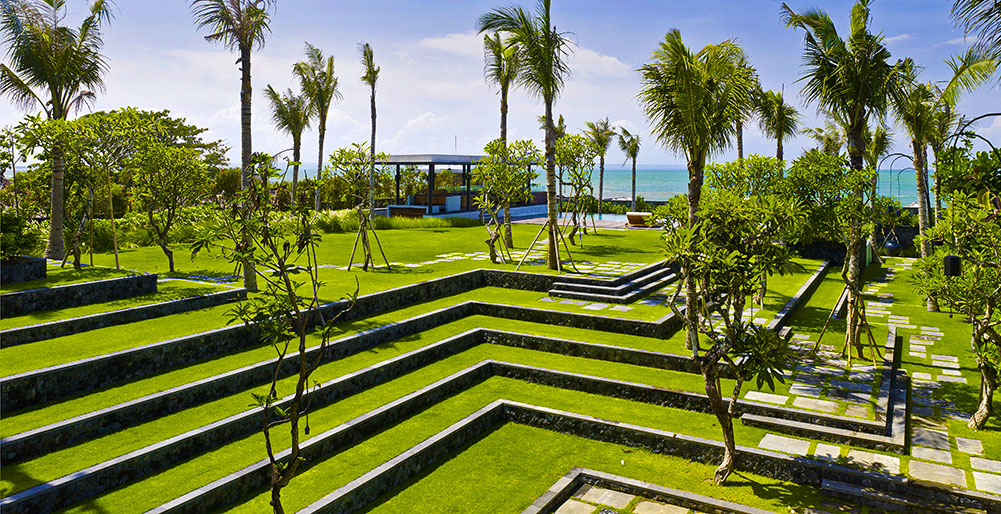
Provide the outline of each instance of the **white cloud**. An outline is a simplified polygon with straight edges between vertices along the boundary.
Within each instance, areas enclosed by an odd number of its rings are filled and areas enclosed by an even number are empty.
[[[909,33],[905,33],[894,36],[887,37],[883,40],[885,44],[890,45],[901,42],[913,40],[915,35]]]
[[[615,57],[601,54],[592,50],[582,47],[576,48],[570,62],[572,72],[583,75],[591,75],[620,78],[628,77],[632,72],[631,68]]]
[[[449,115],[439,115],[432,112],[425,112],[406,122],[403,127],[397,130],[391,138],[378,142],[383,148],[396,153],[404,153],[421,150],[408,149],[412,140],[433,140],[445,137],[440,130],[447,126],[449,119]],[[401,151],[401,147],[407,150]]]
[[[443,36],[422,39],[418,41],[418,46],[422,48],[432,49],[451,54],[468,57],[482,57],[483,53],[483,37],[477,33],[468,32],[466,33],[454,33]]]
[[[969,38],[965,37],[959,37],[940,42],[933,45],[935,48],[948,45],[957,46],[965,46],[974,44],[978,42],[979,38],[975,37]]]

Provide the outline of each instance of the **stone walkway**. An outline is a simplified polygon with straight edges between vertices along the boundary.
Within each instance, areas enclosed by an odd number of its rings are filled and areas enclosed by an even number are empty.
[[[585,486],[572,498],[568,500],[555,511],[556,514],[618,514],[622,512],[640,514],[684,514],[694,512],[687,508],[658,502],[596,486]]]

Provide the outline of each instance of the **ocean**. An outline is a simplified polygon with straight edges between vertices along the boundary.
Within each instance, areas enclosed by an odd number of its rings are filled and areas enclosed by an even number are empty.
[[[687,192],[688,174],[687,169],[681,165],[637,165],[637,195],[649,201],[665,201],[675,195]],[[879,194],[897,198],[903,206],[917,201],[916,184],[914,172],[910,170],[885,170],[880,172],[879,183]],[[618,166],[607,166],[605,172],[604,190],[603,195],[605,199],[620,198],[627,198],[631,196],[631,169]],[[304,178],[313,176],[316,168],[315,163],[304,163],[300,168],[300,177]],[[544,174],[536,180],[534,190],[545,190]],[[598,190],[598,169],[593,172],[592,182],[596,195]],[[291,169],[286,179],[291,181]],[[22,171],[22,166],[18,165],[18,171]]]

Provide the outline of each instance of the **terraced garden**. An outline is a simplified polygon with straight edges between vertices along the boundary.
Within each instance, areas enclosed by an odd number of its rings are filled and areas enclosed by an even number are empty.
[[[968,329],[958,318],[926,313],[909,280],[911,261],[896,258],[866,271],[870,317],[880,352],[875,368],[869,355],[842,358],[843,320],[833,319],[815,354],[812,346],[841,294],[840,278],[820,261],[797,258],[798,272],[771,278],[763,309],[748,309],[753,320],[788,337],[801,356],[775,390],[744,389],[736,432],[740,470],[722,487],[710,483],[722,451],[721,434],[709,409],[699,368],[688,359],[678,321],[665,303],[673,289],[673,269],[659,259],[656,231],[604,231],[591,237],[575,257],[587,263],[583,274],[557,276],[538,265],[495,265],[481,258],[482,228],[382,231],[393,269],[343,270],[353,234],[327,235],[321,248],[324,309],[331,313],[344,307],[337,299],[359,282],[361,295],[314,375],[302,471],[282,493],[288,512],[669,512],[667,505],[702,511],[740,512],[899,508],[984,511],[1001,510],[1001,423],[993,419],[985,431],[971,432],[962,420],[974,410],[979,377],[969,346]],[[175,312],[0,347],[1,436],[0,503],[3,512],[268,512],[268,464],[260,431],[261,409],[249,406],[252,392],[266,393],[276,353],[247,326],[226,324],[238,296],[212,305],[189,304]],[[220,261],[202,256],[192,262],[178,262],[180,271],[151,294],[0,320],[3,332],[241,290],[225,285],[232,270]],[[144,272],[164,273],[158,248],[122,252],[125,265]],[[278,395],[294,390],[293,368],[285,366]],[[516,225],[515,242],[527,243],[535,230]],[[59,270],[61,284],[78,283],[71,271]],[[311,335],[308,353],[313,356],[321,339]],[[732,377],[724,370],[723,391],[732,391]],[[280,437],[272,442],[282,450],[291,443]],[[567,283],[575,298],[549,293],[566,290]]]

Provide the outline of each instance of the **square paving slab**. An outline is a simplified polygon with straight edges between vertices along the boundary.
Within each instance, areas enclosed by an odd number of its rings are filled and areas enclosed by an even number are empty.
[[[596,510],[595,506],[572,499],[570,499],[558,508],[555,512],[555,514],[590,514]]]
[[[766,434],[761,441],[758,446],[765,449],[784,452],[804,456],[807,454],[810,446],[810,441],[790,438],[773,434]]]
[[[912,430],[912,444],[930,447],[945,450],[949,450],[949,439],[948,432],[914,427]]]
[[[997,475],[973,471],[975,486],[977,489],[995,494],[1001,494],[1001,475]]]
[[[969,454],[982,455],[983,453],[983,446],[981,440],[959,437],[955,437],[958,449],[961,452]]]
[[[685,514],[691,511],[687,508],[674,505],[668,505],[657,503],[650,501],[641,501],[633,509],[634,514]]]
[[[822,388],[818,386],[794,383],[790,387],[789,393],[792,395],[817,397],[822,393]]]
[[[963,488],[967,487],[965,471],[959,469],[938,464],[934,464],[915,460],[911,460],[909,464],[909,475],[914,478],[945,484],[956,485]]]
[[[787,396],[773,394],[756,391],[750,391],[745,394],[745,399],[755,401],[761,401],[769,403],[784,405],[789,400]]]
[[[813,455],[814,457],[834,461],[836,461],[840,455],[841,449],[839,446],[823,443],[818,443]]]
[[[793,400],[793,405],[800,408],[822,411],[832,413],[836,411],[839,403],[834,402],[809,398],[797,398]]]
[[[994,472],[997,473],[1001,473],[1001,461],[981,458],[977,457],[970,457],[971,466],[975,469]]]
[[[620,509],[625,508],[635,497],[635,496],[599,487],[592,486],[585,494],[581,496],[581,499],[592,502],[610,506]]]
[[[849,416],[858,417],[864,417],[868,416],[868,406],[856,405],[847,405],[845,411],[845,415]]]
[[[899,473],[899,459],[895,457],[858,450],[851,450],[848,454],[848,461],[865,469],[875,470],[892,473]]]
[[[919,459],[934,461],[948,464],[952,464],[951,453],[944,450],[939,450],[918,446],[914,446],[911,453],[912,457]]]

